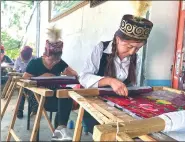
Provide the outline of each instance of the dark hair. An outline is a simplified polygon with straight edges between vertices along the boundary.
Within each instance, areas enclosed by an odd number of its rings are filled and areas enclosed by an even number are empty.
[[[105,76],[107,76],[111,77],[116,78],[116,73],[114,61],[114,58],[116,54],[117,50],[116,37],[117,35],[115,34],[113,39],[112,46],[112,53],[107,56],[107,64],[105,72]],[[130,58],[130,64],[129,68],[128,75],[126,82],[129,83],[135,84],[136,82],[136,65],[137,55],[135,54],[133,55],[131,55]],[[134,40],[126,36],[123,37],[119,37],[123,40],[123,39],[126,40]]]

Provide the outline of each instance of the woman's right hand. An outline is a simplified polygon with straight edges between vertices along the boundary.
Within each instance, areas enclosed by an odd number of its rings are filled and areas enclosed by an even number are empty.
[[[119,80],[114,78],[111,78],[110,81],[110,85],[112,88],[115,93],[116,91],[116,94],[123,96],[128,96],[128,90],[125,84]]]

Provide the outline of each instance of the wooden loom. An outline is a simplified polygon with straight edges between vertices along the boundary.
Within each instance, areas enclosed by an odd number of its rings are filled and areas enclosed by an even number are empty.
[[[47,78],[39,77],[33,77],[32,80],[19,79],[19,82],[17,82],[17,85],[20,86],[19,94],[18,97],[14,113],[13,114],[12,122],[11,123],[9,128],[8,135],[6,140],[9,141],[10,141],[11,135],[16,141],[20,141],[20,138],[15,134],[14,130],[13,130],[16,119],[16,115],[18,111],[18,107],[20,103],[22,94],[23,93],[23,89],[27,89],[33,92],[35,97],[39,104],[39,105],[34,123],[33,129],[32,132],[30,139],[30,141],[35,141],[38,131],[42,114],[43,114],[47,121],[49,125],[49,127],[52,133],[54,132],[54,129],[44,108],[45,98],[47,97],[51,97],[54,95],[54,91],[46,88],[44,86],[48,86],[49,84],[58,83],[57,85],[65,84],[72,84],[77,83],[77,80],[75,79],[77,78],[61,76],[63,77],[51,77]],[[40,87],[38,86],[42,86],[43,87]]]
[[[1,120],[2,120],[6,110],[13,94],[14,90],[16,87],[16,83],[21,79],[23,74],[21,73],[14,72],[10,72],[9,74],[8,72],[9,77],[7,81],[3,90],[2,95],[6,97],[3,99],[7,99],[3,108],[1,112]]]
[[[1,95],[1,97],[7,99],[8,98],[8,94],[10,94],[11,90],[11,89],[13,86],[13,82],[12,78],[15,76],[20,77],[22,77],[23,74],[22,73],[14,72],[9,72],[8,75],[8,79],[3,89],[3,91]]]
[[[124,122],[125,123],[133,121],[134,122],[132,126],[137,126],[134,120],[136,120],[136,119],[125,112],[117,109],[113,106],[108,105],[108,104],[101,100],[98,96],[100,92],[97,88],[93,93],[89,94],[85,94],[80,92],[80,88],[75,90],[58,90],[57,92],[57,96],[70,97],[77,102],[80,106],[79,112],[77,120],[74,134],[73,141],[80,141],[82,128],[82,122],[84,111],[85,110],[91,114],[101,125],[94,128],[94,132],[93,137],[95,141],[112,141],[116,140],[116,129],[115,125],[118,121],[119,122],[121,126]],[[142,140],[147,141],[152,141],[163,140],[174,141],[174,139],[173,139],[160,132],[164,128],[164,123],[158,119],[153,120],[149,119],[149,122],[147,119],[145,122],[152,124],[153,121],[159,125],[159,127],[155,127],[149,131],[142,131],[141,133],[137,133],[134,135],[129,135],[126,133],[119,133],[117,140],[123,140],[123,137],[126,141],[125,137],[129,139],[126,140],[132,140],[133,136],[138,137]],[[153,91],[160,90],[164,90],[180,94],[184,93],[185,92],[166,87],[152,87]],[[113,129],[101,129],[107,127],[103,127],[103,124],[108,124],[112,125]],[[150,135],[146,135],[151,132],[159,132],[161,133],[155,133]],[[150,127],[147,128],[152,128],[153,125],[146,125]],[[160,136],[160,139],[157,137]]]

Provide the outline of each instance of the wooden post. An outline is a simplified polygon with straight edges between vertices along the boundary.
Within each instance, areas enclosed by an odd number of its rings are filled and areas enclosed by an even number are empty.
[[[40,101],[36,116],[34,123],[34,124],[31,136],[30,141],[35,141],[36,140],[36,136],[38,131],[39,126],[41,117],[42,115],[43,108],[45,100],[45,97],[43,96],[42,95]]]
[[[74,133],[73,140],[74,141],[80,141],[81,137],[82,127],[82,123],[84,112],[84,110],[82,106],[81,106],[79,110],[77,119]]]
[[[54,128],[53,125],[52,125],[50,120],[45,109],[43,107],[43,114],[49,125],[49,127],[52,133],[54,132]],[[37,94],[35,92],[34,94],[36,99],[39,104],[40,100]]]

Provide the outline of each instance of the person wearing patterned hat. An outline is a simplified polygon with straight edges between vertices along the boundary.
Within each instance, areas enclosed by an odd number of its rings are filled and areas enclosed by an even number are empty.
[[[32,55],[33,49],[29,46],[24,46],[24,47],[21,51],[19,56],[16,60],[14,65],[14,69],[17,73],[18,72],[24,73],[28,64],[32,59],[37,59],[35,58],[37,57]],[[17,116],[19,119],[23,118],[23,113],[25,100],[25,96],[23,95],[21,99],[20,106],[19,104],[19,109],[17,115]],[[38,107],[36,104],[35,108],[36,106],[35,110],[33,107],[35,106],[31,104],[31,100],[30,103],[31,108],[33,108],[32,110],[33,114],[35,114],[37,110],[37,106]],[[27,92],[26,88],[25,90],[25,94]],[[37,105],[37,102],[33,103],[35,104],[36,103]]]
[[[61,58],[63,50],[63,40],[62,42],[60,38],[61,36],[61,30],[57,28],[55,27],[57,26],[53,26],[49,28],[48,29],[48,39],[46,40],[45,49],[44,55],[41,57],[30,61],[23,76],[24,78],[28,79],[31,77],[36,77],[40,76],[44,77],[55,76],[60,76],[62,72],[63,74],[68,75],[77,76],[77,73],[64,61]],[[53,97],[46,98],[46,100],[44,106],[47,112],[48,111],[53,112],[57,112],[55,118],[55,126],[56,128],[54,132],[52,137],[52,141],[57,140],[72,140],[72,138],[68,132],[68,129],[66,128],[69,117],[72,107],[72,99],[68,98],[60,99],[58,99],[55,94]],[[36,99],[33,96],[35,95],[32,95],[32,99]],[[48,88],[54,90],[57,88]],[[58,113],[58,109],[60,109],[60,114]],[[58,105],[58,101],[60,101],[59,106]],[[31,96],[29,93],[29,97]]]
[[[140,1],[140,6],[138,14],[134,15],[127,14],[122,17],[121,22],[119,28],[114,35],[113,40],[104,42],[101,41],[98,45],[94,47],[92,52],[88,59],[85,62],[84,67],[79,75],[79,81],[82,86],[86,88],[92,88],[110,86],[116,94],[124,96],[128,95],[127,85],[136,85],[136,55],[137,51],[143,47],[147,42],[150,33],[153,26],[152,22],[146,19],[141,17],[143,13],[143,11],[147,11],[148,5],[149,7],[149,2],[144,1]],[[88,131],[92,133],[94,125],[99,124],[89,113],[85,112],[84,115],[84,120],[83,118],[84,123],[87,127]]]

